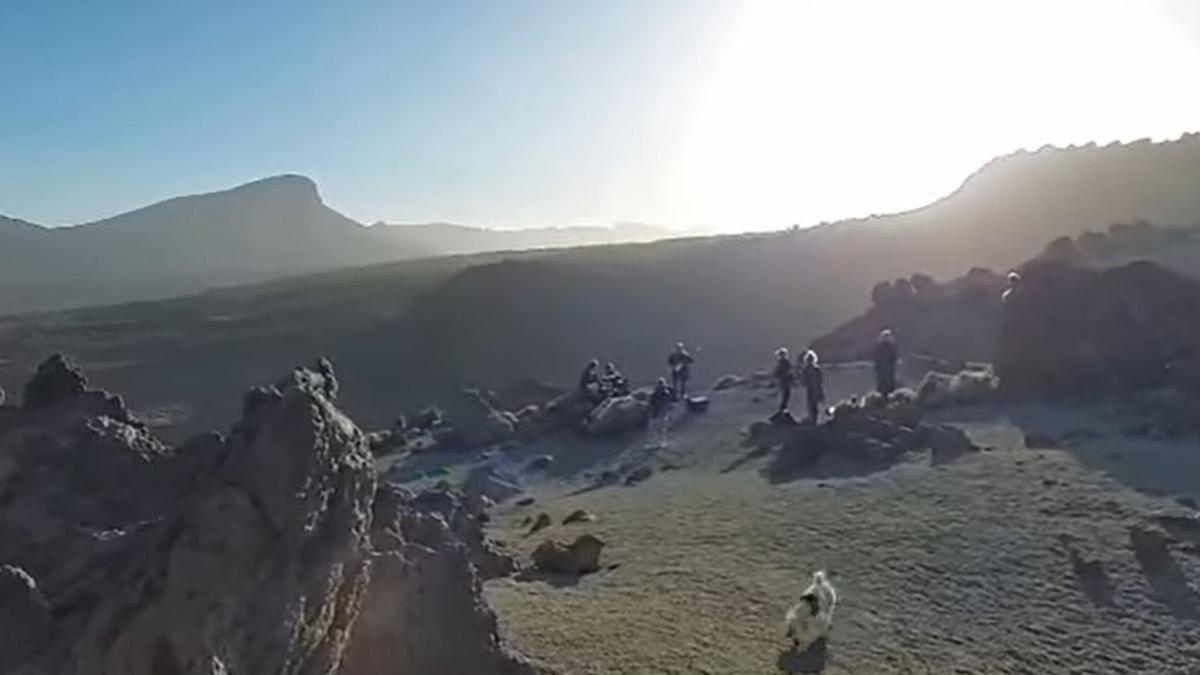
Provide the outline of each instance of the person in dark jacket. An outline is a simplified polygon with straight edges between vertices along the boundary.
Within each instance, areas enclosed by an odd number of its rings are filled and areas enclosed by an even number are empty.
[[[808,418],[814,426],[818,422],[820,405],[825,399],[823,384],[823,373],[819,365],[817,353],[810,349],[804,354],[801,372],[801,380],[805,389],[808,409]]]
[[[896,390],[896,368],[898,360],[898,353],[892,331],[885,329],[880,334],[872,355],[877,391],[886,399]]]
[[[779,413],[787,412],[790,401],[792,390],[795,383],[795,370],[787,348],[781,346],[776,352],[776,360],[773,373],[780,390],[780,400]]]
[[[676,396],[674,392],[667,382],[666,378],[659,378],[649,398],[650,410],[650,415],[652,419],[658,419],[666,412],[674,401]]]
[[[627,377],[626,379],[616,367],[614,363],[610,362],[606,364],[604,375],[602,379],[602,386],[606,395],[611,396],[622,396],[629,393]]]
[[[586,366],[580,376],[579,383],[579,390],[590,397],[595,398],[601,394],[601,388],[599,368],[601,363],[596,359],[592,359]]]
[[[687,382],[690,378],[690,369],[694,359],[688,352],[684,344],[680,342],[668,358],[668,364],[672,379],[672,388],[679,399],[686,395]]]

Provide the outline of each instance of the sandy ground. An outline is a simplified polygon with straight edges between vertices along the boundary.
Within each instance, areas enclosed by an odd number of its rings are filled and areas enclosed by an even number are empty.
[[[1200,495],[1200,445],[1133,442],[1112,433],[1119,423],[1103,410],[1045,407],[957,411],[949,416],[990,449],[947,465],[931,466],[926,456],[866,477],[812,477],[773,485],[761,472],[769,458],[747,458],[740,429],[771,410],[770,392],[737,390],[716,395],[710,415],[685,419],[669,434],[667,448],[648,453],[641,438],[620,446],[570,443],[554,449],[564,461],[557,477],[533,488],[539,502],[526,508],[498,508],[493,535],[524,555],[548,536],[565,539],[590,531],[608,542],[603,558],[617,567],[577,580],[534,578],[495,580],[486,588],[507,637],[527,653],[569,673],[1109,673],[1200,674],[1200,543],[1173,548],[1171,575],[1148,574],[1131,550],[1129,528],[1162,513],[1190,514],[1165,493]],[[798,658],[783,637],[782,615],[816,568],[828,569],[842,597],[824,659]],[[659,470],[643,484],[579,491],[587,472],[634,458]],[[1065,449],[1030,450],[1021,441],[1029,430],[1081,437]],[[552,515],[557,525],[527,538],[521,520],[543,511]],[[557,524],[576,507],[597,515],[597,522],[567,526]],[[846,380],[830,389],[854,388],[858,382]]]

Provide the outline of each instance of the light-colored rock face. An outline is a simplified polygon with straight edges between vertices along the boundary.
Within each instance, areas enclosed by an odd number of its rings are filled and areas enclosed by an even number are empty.
[[[0,671],[22,675],[361,675],[371,673],[541,673],[504,647],[497,636],[495,618],[482,599],[480,580],[514,572],[515,561],[492,548],[483,537],[483,503],[447,493],[414,496],[388,488],[376,500],[376,474],[364,434],[331,403],[337,387],[332,370],[298,371],[275,386],[252,390],[228,440],[209,434],[174,450],[157,441],[109,395],[87,389],[86,380],[63,359],[45,367],[39,406],[0,409],[0,490],[10,505],[0,513],[0,555],[15,566],[0,569]]]
[[[481,580],[514,571],[516,562],[490,547],[484,539],[479,507],[449,492],[428,492],[415,497],[399,489],[385,485],[376,501],[371,581],[341,672],[353,675],[439,674],[478,673],[501,675],[530,675],[547,672],[505,649],[498,637],[495,613],[483,602]]]
[[[128,543],[108,576],[92,584],[99,601],[74,617],[76,632],[53,646],[41,664],[42,672],[117,675],[207,673],[335,673],[368,581],[368,533],[375,478],[362,433],[316,390],[298,379],[283,387],[277,400],[261,402],[239,426],[225,448],[221,465],[152,530]]]
[[[650,407],[647,402],[631,395],[631,396],[610,397],[600,404],[592,411],[587,424],[587,433],[592,436],[603,437],[615,435],[643,427],[649,419]]]

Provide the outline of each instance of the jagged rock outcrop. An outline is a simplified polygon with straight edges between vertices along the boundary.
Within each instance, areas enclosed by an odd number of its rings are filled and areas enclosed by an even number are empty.
[[[515,434],[517,426],[517,418],[512,413],[499,409],[494,398],[477,389],[464,389],[451,399],[445,409],[448,423],[455,431],[456,439],[462,446],[471,448],[495,444],[512,438]]]
[[[41,652],[52,637],[53,621],[50,605],[32,578],[21,568],[3,564],[0,568],[0,669],[4,672]]]
[[[590,414],[587,421],[586,431],[588,435],[599,437],[607,437],[644,427],[649,420],[650,408],[648,402],[636,396],[611,396],[597,406]]]
[[[385,486],[376,500],[373,533],[372,578],[341,672],[353,675],[394,675],[398,673],[528,675],[549,672],[505,648],[499,638],[496,616],[483,602],[481,579],[512,572],[517,566],[514,560],[488,546],[483,536],[480,511],[467,500],[449,492],[431,492],[415,496],[396,486]]]
[[[826,362],[868,360],[883,328],[894,330],[908,366],[918,354],[959,363],[972,360],[988,360],[993,350],[999,326],[1004,279],[990,270],[975,268],[959,279],[940,284],[925,275],[877,284],[872,293],[872,307],[866,312],[813,341],[812,346]]]
[[[174,480],[175,501],[163,503],[156,519],[94,534],[97,551],[86,566],[69,563],[46,569],[45,593],[56,615],[55,642],[19,672],[148,675],[164,673],[335,673],[367,583],[368,531],[375,476],[362,433],[328,401],[323,379],[299,370],[290,381],[248,394],[245,414],[227,442],[221,443],[194,485]],[[120,515],[120,501],[99,510]],[[99,501],[109,494],[92,478]],[[137,441],[128,427],[122,441]],[[117,443],[126,453],[138,448]],[[80,455],[86,448],[68,448]]]
[[[1139,262],[1115,268],[1101,270],[1045,261],[1024,267],[1020,287],[1005,303],[995,362],[1003,393],[1049,396],[1114,392],[1169,386],[1200,392],[1200,301],[1200,283],[1151,263]]]
[[[999,386],[998,380],[990,370],[965,370],[952,375],[936,372],[927,372],[916,392],[916,401],[922,408],[937,409],[951,406],[979,404],[987,402],[993,398]]]
[[[765,470],[767,477],[774,481],[790,480],[821,466],[842,473],[858,474],[881,470],[900,462],[914,452],[928,450],[933,464],[949,462],[978,449],[960,428],[921,421],[921,410],[912,402],[904,400],[875,405],[866,405],[858,401],[844,401],[835,406],[833,418],[816,425],[806,424],[793,425],[761,424],[752,426],[748,443],[758,447],[758,452],[777,451]]]
[[[252,389],[245,397],[242,417],[227,438],[208,433],[174,449],[153,438],[112,396],[90,389],[80,371],[58,356],[37,370],[24,408],[0,407],[0,550],[0,670],[18,675],[196,675],[282,673],[297,675],[387,673],[532,673],[540,670],[504,650],[495,632],[495,618],[483,601],[479,580],[513,572],[517,563],[485,542],[483,501],[444,495],[408,496],[389,489],[376,493],[376,474],[364,434],[333,405],[337,381],[328,362],[314,371],[299,369],[276,385]],[[377,644],[408,645],[401,651],[376,652]]]

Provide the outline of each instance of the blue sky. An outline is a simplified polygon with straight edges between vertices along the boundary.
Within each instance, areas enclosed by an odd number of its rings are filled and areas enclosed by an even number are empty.
[[[1200,74],[1200,10],[1181,1],[1056,3],[809,3],[684,0],[373,2],[175,0],[54,2],[7,0],[0,4],[0,213],[50,225],[91,221],[174,195],[219,189],[280,172],[302,173],[315,178],[329,204],[364,222],[453,221],[503,227],[629,220],[726,229],[755,229],[911,206],[943,192],[989,156],[1021,146],[1154,136],[1164,139],[1200,126],[1200,94],[1184,84]],[[1114,106],[1094,89],[1111,85],[1117,67],[1120,95],[1138,104]],[[961,63],[989,76],[963,83],[944,65]],[[874,109],[869,102],[891,94],[903,105]],[[1034,116],[1021,96],[1036,96],[1036,108],[1058,111]],[[1024,60],[1003,54],[1003,43],[1025,54]],[[993,112],[996,98],[1019,102]],[[962,12],[961,4],[987,9],[980,15]]]

